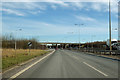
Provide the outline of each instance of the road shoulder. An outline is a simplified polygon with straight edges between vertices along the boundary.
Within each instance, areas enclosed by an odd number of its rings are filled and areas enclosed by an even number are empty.
[[[2,73],[2,78],[8,78],[20,71],[24,69],[25,68],[26,68],[40,59],[46,56],[52,52],[48,52],[50,53],[47,53],[41,56],[39,56],[35,58],[33,58],[29,60],[15,66],[7,70]],[[52,50],[53,53],[55,50]]]

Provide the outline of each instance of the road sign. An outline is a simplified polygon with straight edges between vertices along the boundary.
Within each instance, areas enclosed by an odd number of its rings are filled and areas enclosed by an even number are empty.
[[[28,42],[29,49],[29,53],[30,53],[31,45],[32,47],[32,42]]]
[[[32,42],[28,42],[28,45],[29,47],[32,46]]]

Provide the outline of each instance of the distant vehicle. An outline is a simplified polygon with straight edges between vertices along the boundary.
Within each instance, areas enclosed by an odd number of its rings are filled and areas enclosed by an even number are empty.
[[[58,50],[58,48],[55,49]]]
[[[72,48],[77,50],[79,48],[77,47]]]
[[[62,47],[61,49],[63,49]]]
[[[118,43],[117,48],[117,50],[120,50],[120,43]]]
[[[113,48],[117,49],[115,50],[120,50],[120,43],[117,43],[113,45]]]
[[[112,39],[111,41],[111,45],[113,50],[117,50],[117,48],[116,44],[118,44],[118,43],[117,39]],[[109,50],[110,48],[110,43],[109,38],[106,43],[106,49]]]

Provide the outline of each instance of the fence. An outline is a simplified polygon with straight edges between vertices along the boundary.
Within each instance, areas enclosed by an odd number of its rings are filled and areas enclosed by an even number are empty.
[[[94,49],[96,48],[80,48],[80,51],[84,52],[88,52],[97,54],[104,55],[120,55],[120,50],[111,50],[113,51],[107,50],[96,49],[98,48]]]

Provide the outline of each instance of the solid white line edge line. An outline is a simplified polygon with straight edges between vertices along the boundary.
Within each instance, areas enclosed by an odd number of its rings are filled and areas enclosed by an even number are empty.
[[[104,75],[104,76],[108,76],[108,75],[99,70],[85,62],[82,62],[85,64],[98,72]]]
[[[14,75],[9,78],[8,80],[11,80],[15,78],[21,74],[35,65],[47,57],[55,52],[55,50],[53,51],[47,55],[37,61],[26,68],[20,71]]]

